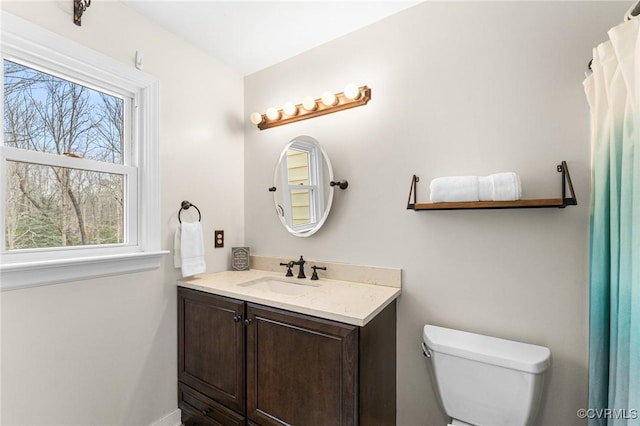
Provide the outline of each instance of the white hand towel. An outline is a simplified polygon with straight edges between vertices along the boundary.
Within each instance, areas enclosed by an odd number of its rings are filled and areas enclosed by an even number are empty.
[[[489,176],[493,183],[493,192],[492,197],[493,201],[513,201],[521,199],[521,184],[519,176],[515,173],[511,172],[501,173],[493,174]]]
[[[433,179],[430,184],[430,198],[432,202],[456,202],[479,201],[479,184],[477,176],[452,176]]]
[[[181,225],[181,242],[180,246],[181,252],[181,260],[182,276],[185,277],[205,272],[206,268],[204,257],[204,247],[202,229],[200,222],[194,222],[190,223],[184,222]]]
[[[175,234],[174,235],[174,267],[176,268],[180,268],[182,263],[181,254],[181,226],[179,225],[176,230]]]

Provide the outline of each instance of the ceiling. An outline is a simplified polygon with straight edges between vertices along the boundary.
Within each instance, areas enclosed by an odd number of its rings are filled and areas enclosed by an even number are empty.
[[[334,0],[316,1],[299,0],[295,1],[283,1],[151,0],[121,0],[128,6],[205,51],[242,75],[248,75],[365,26],[419,3],[424,0],[338,1]]]

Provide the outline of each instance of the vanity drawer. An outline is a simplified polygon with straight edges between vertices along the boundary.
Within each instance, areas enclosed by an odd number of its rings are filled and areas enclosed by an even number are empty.
[[[185,426],[205,425],[208,426],[242,426],[246,423],[243,416],[229,409],[200,393],[179,382],[178,386],[179,398],[179,407],[182,411],[182,420]]]

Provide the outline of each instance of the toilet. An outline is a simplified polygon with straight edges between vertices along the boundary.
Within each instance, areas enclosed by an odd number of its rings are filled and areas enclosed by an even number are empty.
[[[424,325],[422,349],[428,360],[429,367],[439,401],[445,412],[451,419],[450,425],[496,426],[526,426],[531,424],[535,418],[542,395],[545,374],[551,363],[549,349],[545,347],[502,339],[431,325]]]

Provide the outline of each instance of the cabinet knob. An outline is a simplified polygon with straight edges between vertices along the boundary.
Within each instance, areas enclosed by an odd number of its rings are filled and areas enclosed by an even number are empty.
[[[248,326],[253,321],[249,318],[245,319],[244,323]]]
[[[235,315],[233,318],[234,322],[238,322],[242,319],[242,315]]]
[[[201,412],[203,416],[207,416],[209,413],[211,409],[209,408],[206,409],[201,411]]]

